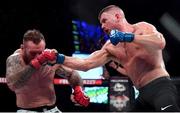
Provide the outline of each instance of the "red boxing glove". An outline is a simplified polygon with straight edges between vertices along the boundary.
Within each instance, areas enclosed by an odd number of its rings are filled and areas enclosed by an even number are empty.
[[[74,93],[74,98],[77,103],[83,106],[87,107],[89,105],[90,99],[90,98],[85,95],[82,90],[81,86],[77,86],[74,88],[74,92],[73,95]]]
[[[39,69],[43,63],[47,62],[48,61],[52,61],[56,60],[57,55],[57,51],[53,49],[52,50],[50,49],[45,49],[42,53],[35,58],[31,60],[31,63],[30,63],[34,68]]]

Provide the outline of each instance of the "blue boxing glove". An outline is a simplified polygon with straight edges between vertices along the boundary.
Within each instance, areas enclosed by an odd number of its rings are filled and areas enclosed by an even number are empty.
[[[56,63],[59,64],[63,64],[65,59],[65,56],[62,54],[57,54],[57,56]]]
[[[119,31],[116,29],[112,30],[111,29],[110,35],[109,35],[111,43],[114,45],[116,45],[120,42],[132,42],[134,39],[134,34],[132,33],[127,33]]]

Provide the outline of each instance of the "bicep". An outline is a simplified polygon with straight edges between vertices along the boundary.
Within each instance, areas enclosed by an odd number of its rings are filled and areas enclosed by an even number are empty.
[[[124,59],[126,57],[125,50],[123,47],[123,44],[119,43],[119,44],[115,46],[108,42],[109,44],[108,43],[105,47],[104,45],[104,49],[106,49],[106,50],[109,54],[110,59],[109,57],[109,59],[113,60],[117,60],[117,58],[119,62],[120,62],[124,61],[121,59]]]
[[[155,49],[163,49],[165,46],[165,40],[162,34],[156,30],[156,28],[151,24],[145,23],[141,25],[137,31],[136,33],[135,31],[135,37],[134,41],[135,43],[143,45],[143,46],[152,49],[150,50]],[[138,33],[138,31],[143,31],[140,33]]]

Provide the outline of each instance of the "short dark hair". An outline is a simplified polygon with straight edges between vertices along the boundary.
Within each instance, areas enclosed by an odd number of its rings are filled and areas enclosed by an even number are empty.
[[[111,5],[107,6],[101,10],[98,16],[98,18],[99,20],[103,12],[106,12],[112,9],[117,8],[115,9],[120,9],[121,11],[121,8],[115,5]]]
[[[39,30],[34,29],[32,30],[27,30],[24,35],[23,38],[23,43],[27,41],[33,41],[33,43],[38,44],[39,44],[41,40],[44,40],[45,42],[45,39],[43,35]]]

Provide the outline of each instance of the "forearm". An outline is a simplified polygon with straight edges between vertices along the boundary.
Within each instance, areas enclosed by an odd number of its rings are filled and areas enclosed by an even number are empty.
[[[89,65],[88,66],[88,62],[87,64],[85,59],[82,59],[73,57],[65,56],[65,59],[63,65],[64,65],[73,69],[85,71],[87,70]]]
[[[115,69],[118,71],[118,72],[124,75],[127,75],[127,73],[125,69],[119,66]]]
[[[72,97],[72,101],[73,99],[75,103],[76,102],[81,105],[85,106],[85,107],[89,105],[89,101],[90,99],[84,94],[82,89],[83,87],[83,82],[80,76],[77,71],[74,70],[70,68],[63,65],[61,65],[59,64],[57,68],[56,74],[63,74],[64,76],[64,78],[68,79],[69,84],[72,86],[73,90],[73,96],[70,97]]]
[[[7,81],[9,86],[14,89],[15,88],[19,88],[25,85],[25,84],[36,70],[32,66],[28,65],[26,67],[21,70],[17,71],[19,72],[11,73],[11,75],[7,75]]]
[[[73,88],[76,86],[83,86],[83,81],[81,77],[80,76],[77,71],[73,70],[70,76],[67,77],[68,81]]]
[[[112,30],[109,37],[110,37],[110,40],[113,45],[117,45],[119,42],[123,42],[136,43],[145,47],[155,49],[163,49],[165,46],[165,40],[162,34],[157,31],[150,30],[146,30],[145,34],[144,32],[138,33],[136,30],[136,33],[131,33],[123,32],[116,30]]]
[[[63,64],[71,68],[78,70],[86,71],[93,68],[98,67],[102,65],[103,65],[109,61],[109,59],[108,54],[106,50],[100,50],[98,51],[97,51],[91,54],[88,58],[84,59],[77,58],[73,57],[69,57],[67,56],[66,55],[65,60]]]

